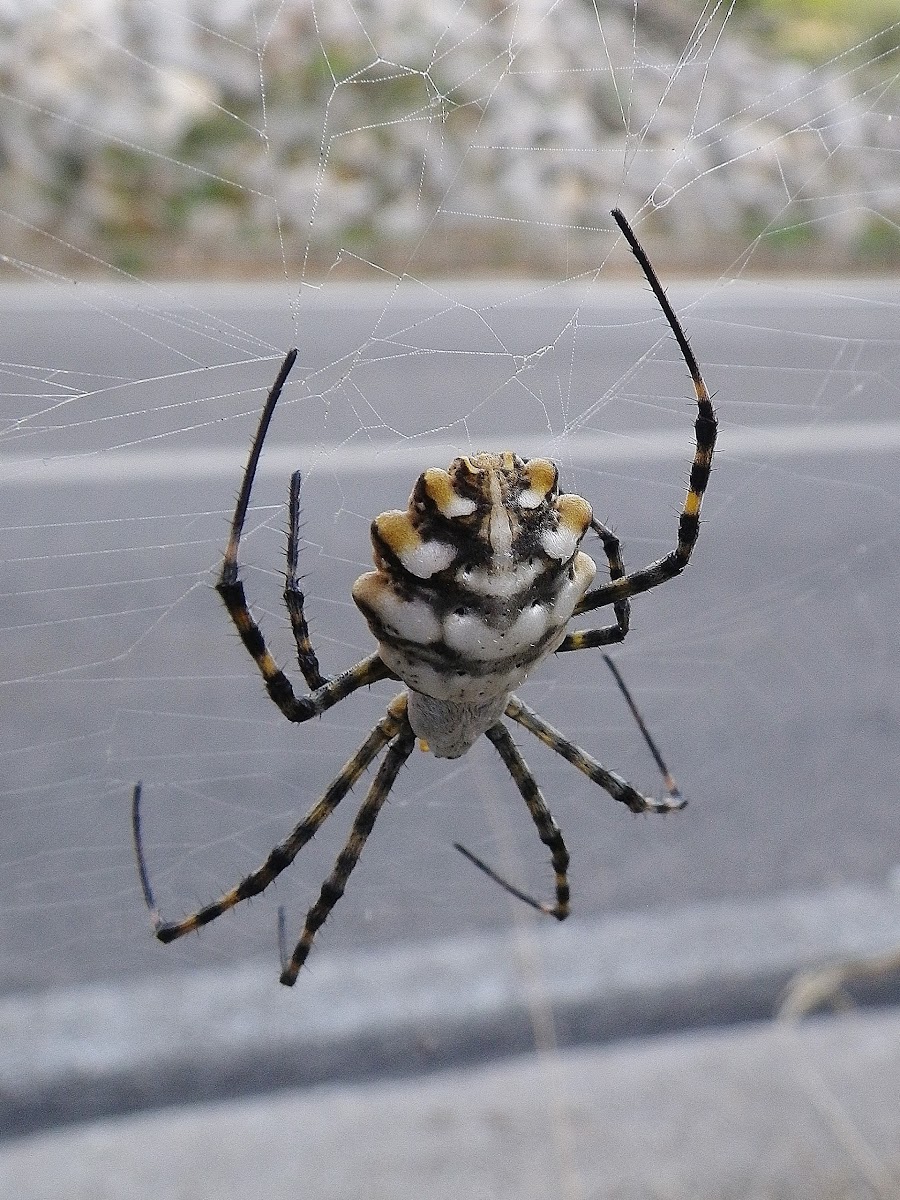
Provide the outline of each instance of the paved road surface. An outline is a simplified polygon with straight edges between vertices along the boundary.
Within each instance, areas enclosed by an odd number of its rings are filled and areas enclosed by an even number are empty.
[[[0,986],[5,992],[238,963],[274,951],[274,906],[283,902],[296,929],[345,836],[346,815],[336,817],[276,891],[198,938],[164,949],[149,939],[131,855],[128,808],[132,780],[145,780],[147,853],[164,910],[179,914],[237,880],[306,809],[377,717],[390,688],[353,699],[310,731],[288,728],[269,704],[209,585],[260,400],[284,346],[301,344],[300,373],[275,423],[247,548],[248,586],[282,661],[290,657],[278,595],[285,484],[292,463],[310,469],[304,496],[309,604],[325,670],[342,670],[370,647],[346,594],[368,559],[367,524],[374,512],[403,503],[417,471],[472,445],[501,444],[557,455],[569,487],[586,494],[623,537],[628,564],[649,560],[670,546],[691,448],[689,385],[645,288],[617,286],[584,294],[542,293],[533,304],[508,305],[508,290],[457,292],[469,306],[327,292],[292,315],[284,295],[163,290],[163,315],[152,294],[45,299],[4,292],[6,358],[22,420],[0,444],[4,566],[2,876],[0,880]],[[617,656],[692,804],[668,820],[634,819],[523,735],[520,739],[571,848],[574,909],[588,918],[884,880],[897,865],[898,685],[898,333],[892,286],[841,284],[722,289],[671,287],[716,396],[723,434],[696,559],[687,575],[636,604],[633,633]],[[458,764],[414,756],[316,953],[501,929],[510,922],[510,901],[451,850],[459,839],[534,889],[549,886],[549,868],[519,799],[487,744]],[[652,765],[599,659],[587,653],[555,659],[524,691],[548,718],[641,786],[654,786]]]

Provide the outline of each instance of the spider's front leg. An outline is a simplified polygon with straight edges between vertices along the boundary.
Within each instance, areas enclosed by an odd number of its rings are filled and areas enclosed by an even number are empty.
[[[239,576],[238,554],[253,483],[263,445],[275,408],[297,356],[297,349],[288,353],[268,394],[250,452],[237,501],[217,589],[246,649],[254,660],[263,678],[268,694],[289,721],[302,722],[322,713],[357,689],[390,676],[390,672],[376,653],[334,679],[327,682],[319,671],[318,662],[310,644],[303,608],[303,596],[296,581],[299,511],[299,472],[292,477],[289,520],[288,563],[285,596],[297,645],[301,669],[312,691],[311,695],[297,697],[286,674],[278,667],[268,649],[263,635],[250,613],[243,584]]]
[[[143,845],[141,802],[142,788],[140,782],[134,787],[132,802],[132,833],[143,896],[152,920],[155,935],[162,943],[169,943],[212,922],[244,901],[263,893],[293,861],[384,748],[393,742],[392,751],[400,742],[410,753],[414,742],[406,715],[406,696],[402,695],[392,701],[387,713],[305,816],[284,839],[271,851],[262,865],[249,873],[233,888],[189,915],[177,920],[167,921],[162,918],[149,877]],[[347,850],[355,850],[355,856],[343,879],[344,883],[361,851],[365,838],[352,837]],[[388,772],[390,785],[400,767],[396,753],[387,755],[392,767]],[[376,785],[387,778],[384,763],[369,794],[377,791]],[[368,799],[354,825],[356,831],[365,812],[372,810]],[[332,894],[328,912],[340,894]],[[380,797],[378,808],[386,797],[386,791]],[[312,941],[311,935],[308,939],[307,951]]]
[[[524,727],[548,747],[601,787],[617,801],[622,803],[634,813],[650,812],[663,814],[685,808],[687,801],[682,797],[652,742],[650,747],[666,781],[668,795],[661,799],[644,796],[618,774],[609,770],[575,743],[565,737],[514,694],[507,704],[504,714]],[[619,674],[612,668],[645,737],[649,736]]]
[[[542,902],[510,882],[459,842],[453,844],[469,861],[507,892],[542,913],[564,920],[570,913],[570,893],[568,877],[569,855],[560,831],[549,810],[534,777],[503,724],[499,721],[485,732],[496,748],[527,805],[541,840],[550,849],[555,878],[555,903]],[[573,765],[634,813],[652,812],[662,814],[683,809],[686,804],[650,736],[615,666],[607,659],[664,776],[668,795],[659,800],[644,796],[618,775],[605,768],[594,758],[551,726],[516,696],[510,696],[504,714],[527,729],[546,745]]]
[[[357,864],[380,811],[389,794],[399,772],[415,748],[415,736],[406,717],[406,697],[402,696],[393,702],[390,712],[394,714],[403,713],[394,740],[390,746],[353,823],[347,842],[338,857],[332,872],[322,886],[318,900],[308,911],[301,936],[289,959],[285,951],[281,926],[279,932],[281,959],[280,982],[286,986],[293,986],[300,970],[307,959],[317,933],[344,892],[348,879]]]
[[[486,736],[496,748],[527,806],[541,841],[550,851],[555,880],[555,903],[542,902],[510,883],[460,843],[454,843],[456,849],[485,874],[510,894],[538,911],[562,921],[570,914],[570,888],[568,878],[569,854],[561,833],[527,764],[518,751],[508,731],[501,722],[497,722],[486,731]]]

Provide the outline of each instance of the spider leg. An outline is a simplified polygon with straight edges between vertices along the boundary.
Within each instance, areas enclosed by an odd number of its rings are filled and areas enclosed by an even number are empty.
[[[555,904],[541,902],[509,883],[483,861],[459,843],[455,843],[455,848],[484,873],[508,892],[538,911],[563,921],[570,913],[570,889],[567,875],[569,856],[563,837],[545,802],[533,775],[517,749],[507,729],[499,721],[486,731],[486,735],[496,748],[523,798],[536,827],[541,841],[550,850],[555,879]]]
[[[511,696],[504,713],[524,727],[552,750],[565,759],[605,790],[616,800],[626,805],[632,812],[639,813],[643,812],[664,813],[683,809],[687,803],[677,792],[663,799],[656,799],[644,796],[620,776],[612,772],[546,722],[533,710],[516,696]]]
[[[282,965],[280,983],[292,987],[313,945],[316,934],[344,892],[347,882],[361,855],[381,808],[386,800],[400,770],[414,749],[416,736],[405,719],[403,725],[387,752],[353,823],[348,840],[338,857],[333,870],[323,885],[318,899],[308,911],[301,936],[289,960],[285,956],[282,946]]]
[[[630,613],[630,603],[628,599],[614,601],[613,606],[616,623],[597,630],[579,631],[568,634],[556,652],[561,652],[612,644],[623,641],[629,631]],[[601,539],[608,564],[610,580],[614,582],[625,576],[625,570],[621,554],[620,541],[612,531],[595,518],[591,522],[591,528]]]
[[[716,416],[696,358],[681,325],[647,256],[620,210],[616,209],[612,214],[643,271],[672,331],[692,378],[698,406],[698,415],[695,422],[696,447],[691,469],[688,489],[679,522],[677,546],[674,550],[648,567],[610,582],[587,593],[576,607],[575,614],[579,615],[651,589],[682,572],[690,559],[699,531],[701,502],[709,479],[717,431]]]
[[[288,603],[304,675],[311,687],[314,677],[320,681],[311,695],[297,697],[286,675],[276,664],[266,645],[264,636],[250,613],[243,584],[239,577],[238,552],[254,479],[263,445],[275,407],[297,356],[295,348],[289,352],[268,395],[251,448],[237,501],[217,589],[246,649],[256,663],[270,697],[289,721],[302,722],[321,714],[358,688],[392,676],[376,653],[333,680],[323,681],[311,646],[306,660],[294,613],[299,611],[303,631],[306,623],[302,616],[302,592]],[[296,550],[296,513],[292,512],[294,531],[294,554]],[[288,592],[291,574],[289,538]]]
[[[298,662],[303,676],[311,690],[316,690],[328,681],[321,673],[317,657],[311,643],[308,626],[304,610],[305,596],[298,584],[297,573],[299,550],[299,524],[301,472],[296,471],[291,475],[289,501],[289,520],[287,550],[287,568],[285,580],[284,599],[289,615],[297,650]]]
[[[615,624],[597,630],[577,631],[568,635],[556,652],[596,647],[623,641],[628,632],[630,617],[630,601],[626,599],[614,602]],[[681,800],[680,790],[665,763],[617,667],[608,655],[603,655],[604,660],[612,673],[647,744],[661,773],[669,800]],[[591,523],[591,528],[601,537],[609,566],[610,581],[616,581],[625,575],[619,539],[608,529],[595,519]]]
[[[661,755],[655,742],[621,674],[613,660],[607,655],[603,655],[604,660],[613,675],[617,685],[622,693],[630,710],[662,776],[664,786],[670,800],[679,802],[682,798],[678,786]]]
[[[382,749],[408,726],[405,715],[407,698],[403,694],[389,705],[388,712],[326,790],[322,797],[284,840],[272,850],[263,864],[249,874],[234,888],[181,920],[173,921],[162,920],[149,879],[143,847],[140,810],[141,784],[134,787],[132,810],[133,837],[144,898],[151,916],[155,935],[162,943],[168,943],[204,926],[245,900],[261,893],[287,868],[299,852],[310,840]]]
[[[289,721],[300,723],[322,714],[356,690],[387,678],[395,678],[376,652],[346,671],[325,683],[309,695],[297,696],[284,672],[277,666],[266,645],[263,635],[253,619],[246,602],[243,586],[239,581],[232,585],[226,598],[221,583],[217,589],[223,594],[228,610],[246,648],[253,658],[263,678],[268,694]]]

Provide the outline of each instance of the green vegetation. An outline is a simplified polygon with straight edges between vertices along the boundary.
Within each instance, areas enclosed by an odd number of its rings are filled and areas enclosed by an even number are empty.
[[[777,52],[812,63],[819,63],[864,45],[863,53],[869,61],[881,55],[900,55],[900,0],[737,0],[736,8],[754,32]]]
[[[864,268],[870,267],[881,268],[890,264],[900,264],[900,227],[886,218],[873,216],[860,237],[855,248],[857,262]]]

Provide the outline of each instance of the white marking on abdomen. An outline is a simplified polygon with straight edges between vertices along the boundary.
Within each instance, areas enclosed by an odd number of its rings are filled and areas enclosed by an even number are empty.
[[[444,620],[444,640],[448,647],[456,651],[465,659],[480,661],[506,658],[536,644],[542,639],[548,628],[548,612],[542,605],[532,605],[525,610],[506,631],[496,630],[474,613],[453,613]]]
[[[530,563],[526,561],[515,566],[505,564],[486,568],[476,568],[466,567],[456,572],[456,582],[473,594],[505,599],[525,591],[534,581],[541,572],[544,565],[535,561]]]

